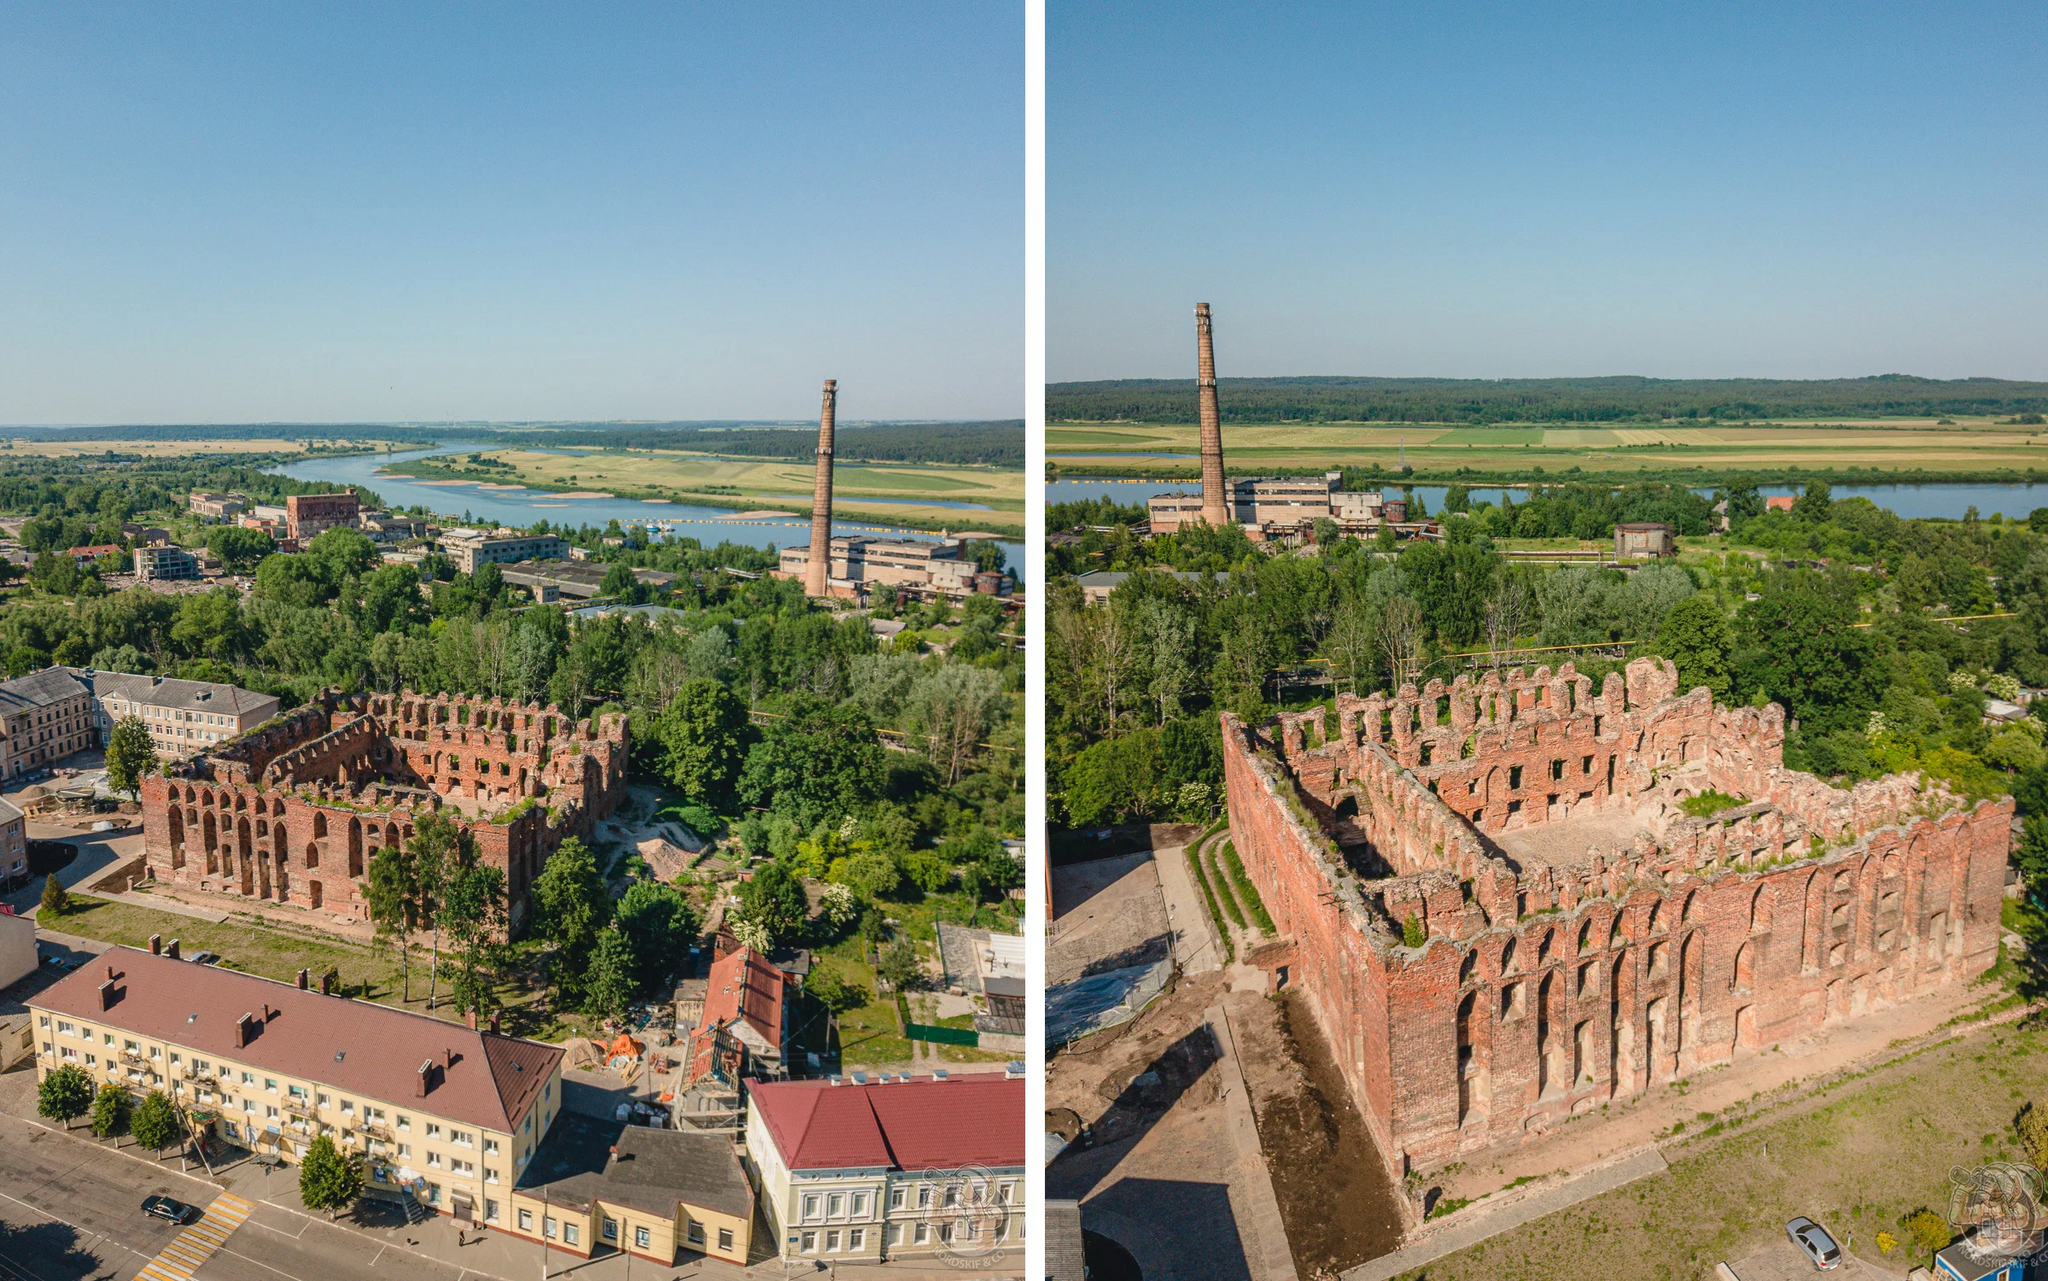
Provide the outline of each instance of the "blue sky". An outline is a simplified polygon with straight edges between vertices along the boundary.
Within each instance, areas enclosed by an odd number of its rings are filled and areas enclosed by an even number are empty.
[[[815,417],[821,379],[838,377],[844,418],[1018,417],[1023,408],[1023,6],[880,3],[869,5],[13,5],[0,26],[0,422]]]
[[[1606,375],[1824,377],[1890,373],[2048,377],[2048,6],[2015,3],[1836,5],[1115,5],[1050,0],[1047,20],[1048,378],[1193,377],[1193,304],[1213,303],[1222,375],[1353,374],[1477,377]]]

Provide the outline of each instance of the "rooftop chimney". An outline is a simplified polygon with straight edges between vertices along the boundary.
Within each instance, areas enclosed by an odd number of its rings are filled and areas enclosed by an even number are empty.
[[[160,934],[152,934],[148,940],[149,951],[151,955],[161,955],[162,951],[162,940]]]
[[[309,969],[301,968],[296,972],[295,983],[298,990],[304,991],[309,989]]]
[[[816,453],[816,475],[805,585],[807,596],[824,597],[828,592],[830,560],[832,493],[836,398],[836,379],[826,379],[823,385],[820,428]]]
[[[117,992],[114,981],[111,977],[99,985],[100,1007],[102,1011],[111,1009],[117,999]]]
[[[116,968],[111,964],[106,965],[106,976],[109,981],[113,980],[116,976]]]
[[[319,989],[322,995],[331,995],[335,973],[332,969],[323,973],[320,978]]]
[[[180,959],[180,943],[178,939],[174,938],[165,946],[165,955],[174,960]]]
[[[429,1093],[434,1062],[430,1059],[421,1064],[417,1072],[415,1097],[426,1097]]]
[[[1198,342],[1198,394],[1199,400],[1202,518],[1205,523],[1219,528],[1232,522],[1231,505],[1225,486],[1210,307],[1206,302],[1196,306]]]
[[[491,1032],[495,1034],[500,1033],[500,1013],[494,1010],[490,1015],[488,1025]]]
[[[477,1012],[473,1006],[466,1009],[464,1017],[466,1026],[473,1031],[477,1029],[478,1025]]]
[[[247,1012],[236,1021],[236,1046],[245,1047],[253,1040],[254,1032],[254,1013]]]

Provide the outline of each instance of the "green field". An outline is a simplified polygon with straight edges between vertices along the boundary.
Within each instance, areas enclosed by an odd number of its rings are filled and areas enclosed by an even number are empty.
[[[1224,427],[1225,463],[1234,474],[1375,466],[1394,471],[1405,461],[1419,477],[1526,478],[1535,470],[1622,479],[1632,472],[1661,477],[1684,472],[1874,470],[1941,475],[1992,475],[2048,468],[2048,438],[2040,428],[1982,419],[1942,425],[1932,420],[1813,424],[1579,427],[1451,427],[1440,424],[1260,424]],[[1200,432],[1196,425],[1074,423],[1047,426],[1047,461],[1070,473],[1193,475],[1193,461],[1114,457],[1123,452],[1196,453]]]

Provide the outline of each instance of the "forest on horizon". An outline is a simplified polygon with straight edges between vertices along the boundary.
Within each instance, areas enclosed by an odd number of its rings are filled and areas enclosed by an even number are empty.
[[[1697,380],[1635,377],[1475,379],[1321,376],[1218,379],[1221,418],[1230,423],[1320,422],[1509,423],[1598,423],[1947,416],[2016,416],[2048,412],[2048,383],[1982,378],[1939,380],[1893,374],[1870,377],[1816,380],[1731,379]],[[1047,421],[1191,423],[1198,419],[1194,379],[1125,379],[1048,384]]]

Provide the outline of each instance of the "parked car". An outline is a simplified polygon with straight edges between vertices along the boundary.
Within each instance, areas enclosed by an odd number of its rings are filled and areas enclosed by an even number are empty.
[[[1786,1225],[1787,1234],[1794,1245],[1821,1271],[1834,1270],[1842,1268],[1842,1252],[1829,1234],[1820,1225],[1802,1216],[1790,1220]]]
[[[219,954],[209,951],[202,951],[192,954],[191,961],[198,964],[209,965],[216,963],[222,959]]]
[[[53,955],[44,955],[41,959],[42,964],[61,972],[75,967],[76,963],[65,958]]]
[[[200,1218],[202,1213],[199,1208],[166,1196],[154,1195],[141,1202],[144,1213],[180,1225],[188,1224]]]

